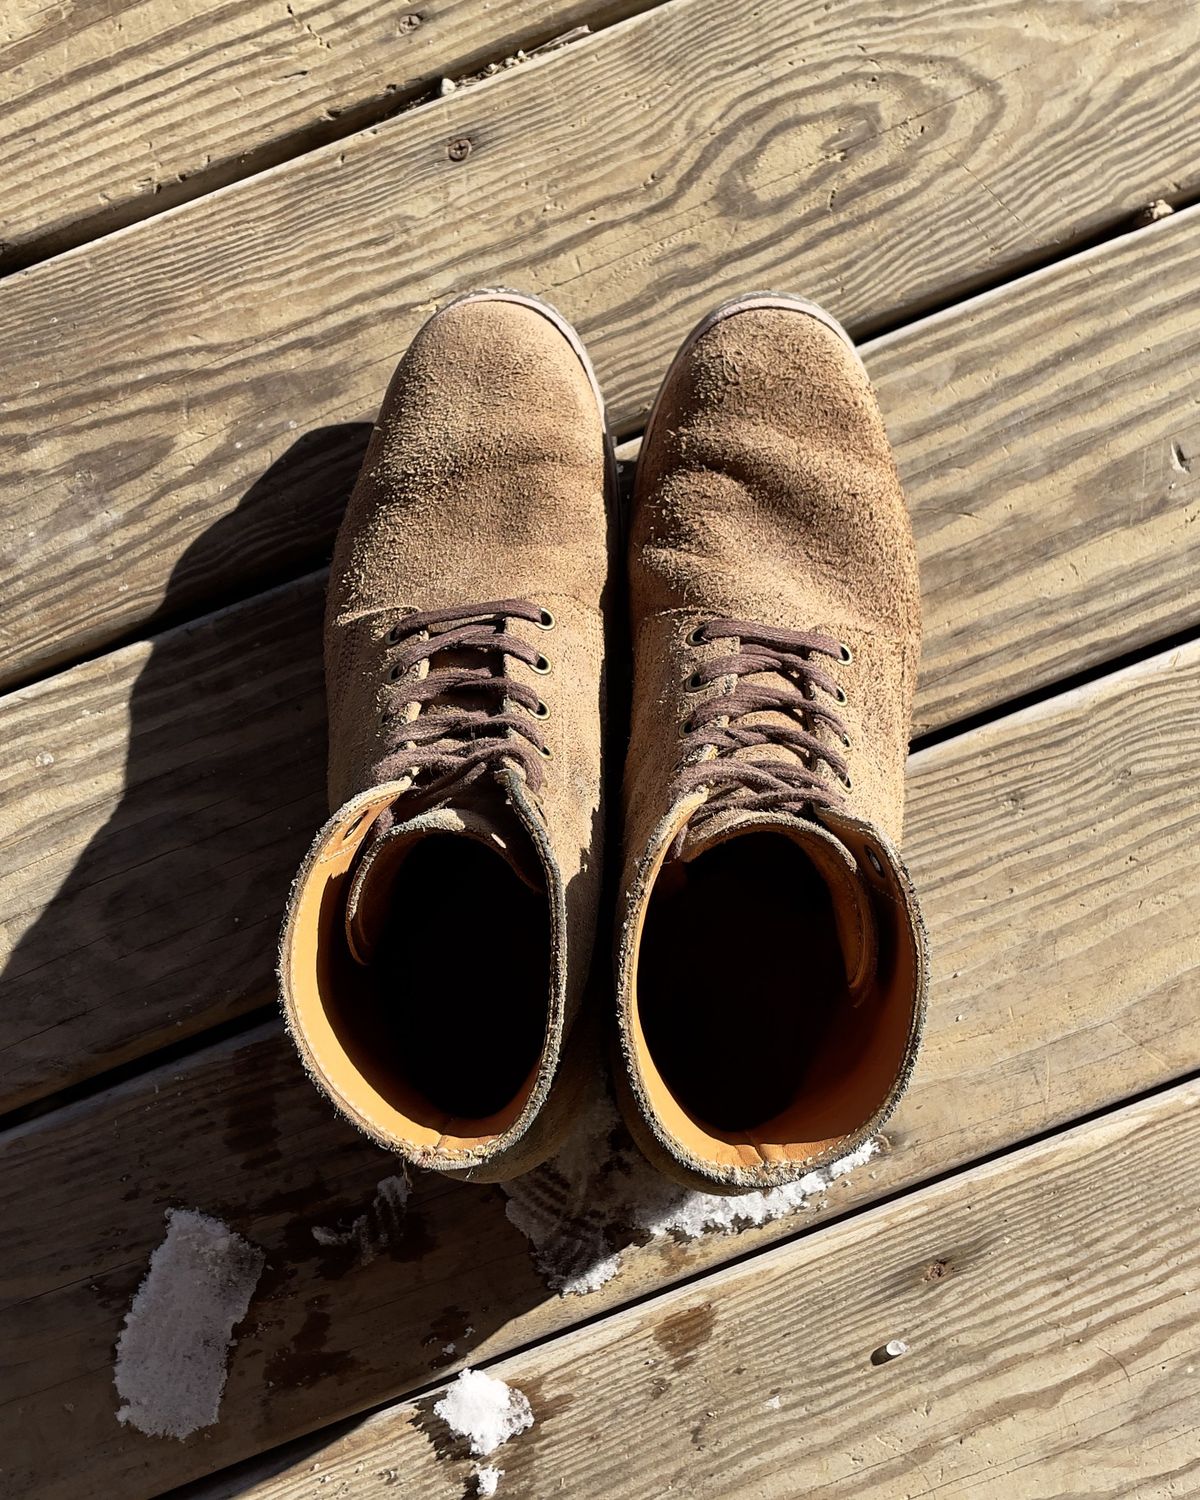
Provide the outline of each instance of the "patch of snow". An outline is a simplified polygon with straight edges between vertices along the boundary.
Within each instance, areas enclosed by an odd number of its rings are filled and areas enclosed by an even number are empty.
[[[781,1406],[781,1395],[775,1394],[764,1403],[765,1408],[769,1410],[779,1410]]]
[[[871,1159],[878,1147],[872,1140],[851,1154],[792,1183],[769,1190],[727,1195],[690,1191],[666,1179],[647,1162],[630,1139],[610,1098],[598,1095],[580,1117],[558,1154],[548,1163],[503,1186],[507,1197],[506,1216],[532,1243],[534,1263],[551,1288],[563,1295],[583,1295],[597,1290],[617,1274],[626,1247],[668,1235],[692,1240],[708,1233],[735,1233],[804,1211],[838,1179]]]
[[[617,1275],[621,1262],[621,1254],[617,1253],[593,1261],[575,1274],[562,1282],[557,1288],[564,1295],[584,1295],[596,1291]]]
[[[509,1439],[532,1426],[534,1419],[530,1403],[523,1393],[484,1371],[463,1369],[433,1410],[456,1435],[467,1439],[471,1454],[478,1456],[488,1456]]]
[[[476,1495],[487,1500],[496,1495],[500,1480],[503,1476],[504,1471],[493,1466],[480,1466],[475,1469]]]
[[[166,1237],[151,1255],[148,1270],[132,1301],[116,1349],[114,1384],[124,1403],[117,1412],[118,1419],[149,1435],[181,1439],[216,1422],[226,1381],[233,1327],[244,1317],[265,1264],[265,1253],[216,1219],[194,1210],[168,1210]]]
[[[831,1183],[870,1159],[876,1148],[872,1140],[856,1151],[824,1168],[809,1173],[792,1183],[768,1190],[726,1195],[684,1191],[676,1201],[650,1219],[647,1224],[652,1236],[673,1232],[690,1239],[711,1231],[726,1233],[775,1221],[807,1207],[809,1199],[823,1194]]]
[[[410,1184],[406,1175],[387,1177],[379,1182],[371,1205],[344,1230],[326,1226],[312,1226],[313,1239],[324,1248],[355,1245],[361,1263],[367,1264],[397,1238],[401,1229],[401,1223],[410,1193]]]

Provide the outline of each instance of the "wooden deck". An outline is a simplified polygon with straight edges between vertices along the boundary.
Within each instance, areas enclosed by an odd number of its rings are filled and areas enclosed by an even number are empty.
[[[0,398],[1,985],[0,1495],[140,1500],[183,1486],[195,1497],[453,1497],[473,1493],[472,1462],[431,1412],[445,1382],[465,1365],[497,1373],[529,1396],[536,1423],[498,1452],[502,1499],[825,1496],[991,1500],[1200,1496],[1200,865],[1200,10],[1189,0],[1035,0],[1014,4],[678,0],[452,0],[413,6],[117,3],[22,11],[0,29],[0,333],[8,377]],[[919,540],[926,629],[905,843],[930,922],[934,971],[930,1031],[912,1089],[875,1156],[797,1214],[733,1234],[626,1236],[618,1272],[586,1297],[556,1294],[497,1189],[420,1179],[401,1215],[372,1219],[377,1190],[397,1164],[336,1118],[302,1075],[273,1010],[273,951],[288,879],[323,814],[322,566],[388,373],[417,325],[455,292],[499,281],[549,297],[580,327],[594,356],[629,457],[664,362],[684,330],[724,295],[766,285],[818,297],[859,337],[896,445]],[[179,1442],[118,1422],[114,1346],[173,1207],[212,1214],[265,1253],[266,1265],[233,1346],[218,1422]],[[366,1216],[370,1253],[340,1252],[314,1232]],[[872,1362],[891,1338],[909,1352]]]

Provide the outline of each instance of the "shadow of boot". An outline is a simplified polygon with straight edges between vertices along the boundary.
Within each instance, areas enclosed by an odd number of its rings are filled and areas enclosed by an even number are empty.
[[[137,1060],[274,1001],[275,949],[288,883],[324,814],[325,717],[321,649],[324,573],[309,575],[49,678],[0,701],[13,776],[8,803],[3,914],[12,942],[0,976],[0,1108],[11,1109]],[[238,506],[182,553],[156,619],[167,619],[204,579],[210,587],[249,538],[303,517],[310,533],[315,511],[325,511],[332,536],[365,451],[371,425],[357,422],[306,433],[255,483]]]

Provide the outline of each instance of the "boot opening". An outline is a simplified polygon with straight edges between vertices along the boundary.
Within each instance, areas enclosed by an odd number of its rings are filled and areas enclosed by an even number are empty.
[[[799,1168],[844,1154],[888,1107],[911,1063],[920,1016],[920,953],[891,863],[868,863],[869,844],[856,831],[839,852],[827,834],[758,830],[728,836],[687,861],[668,861],[660,868],[644,911],[632,980],[630,1026],[645,1103],[671,1150],[718,1174],[786,1162]]]
[[[338,1006],[334,1025],[343,1046],[383,1098],[423,1124],[452,1119],[456,1135],[521,1106],[546,1040],[550,975],[550,922],[546,894],[527,885],[499,853],[470,837],[430,834],[411,846],[377,899],[381,917],[378,934],[350,1004]]]
[[[663,869],[652,895],[642,936],[637,999],[646,1045],[662,1081],[684,1111],[702,1125],[723,1132],[752,1132],[796,1106],[813,1066],[829,1055],[831,1034],[853,1024],[849,991],[829,887],[804,851],[788,837],[771,833],[753,833],[718,844],[687,864],[677,861]]]
[[[382,1065],[440,1111],[465,1119],[482,1119],[504,1110],[522,1090],[540,1055],[546,1034],[550,941],[548,905],[544,891],[531,890],[499,855],[472,839],[432,836],[422,840],[401,866],[391,893],[390,915],[371,962],[375,1035]]]

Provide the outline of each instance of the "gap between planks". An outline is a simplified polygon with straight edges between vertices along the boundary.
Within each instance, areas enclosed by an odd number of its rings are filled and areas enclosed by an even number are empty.
[[[0,699],[0,730],[11,753],[0,780],[1,913],[9,960],[0,990],[1,1100],[13,1109],[251,1011],[273,994],[272,954],[287,883],[323,814],[324,715],[320,660],[321,577],[316,575]],[[1200,210],[1188,210],[1136,236],[1112,243],[865,346],[913,509],[921,563],[925,636],[915,727],[919,735],[1000,706],[1200,620],[1200,459],[1186,468],[1175,455],[1200,454],[1200,330],[1190,312],[1200,297]],[[345,484],[358,460],[347,450]]]
[[[395,1173],[395,1162],[335,1117],[304,1077],[281,1031],[272,1025],[7,1133],[0,1209],[7,1227],[4,1328],[20,1383],[0,1412],[11,1473],[46,1498],[75,1495],[84,1462],[96,1491],[136,1500],[428,1383],[440,1370],[495,1357],[576,1323],[580,1305],[551,1297],[532,1269],[526,1243],[505,1218],[502,1192],[421,1178],[404,1222],[367,1265],[328,1254],[311,1231],[368,1212],[378,1182]],[[822,1214],[880,1198],[1192,1071],[1200,1044],[1194,829],[1177,791],[1200,774],[1200,645],[1171,653],[912,757],[908,851],[933,936],[935,978],[929,1033],[911,1090],[888,1132],[886,1153],[832,1190]],[[112,1342],[171,1204],[213,1212],[266,1251],[269,1271],[239,1337],[219,1425],[193,1444],[161,1444],[117,1425],[111,1375]],[[605,1310],[794,1233],[794,1220],[728,1238],[630,1247],[618,1277],[587,1301],[584,1315]]]
[[[929,12],[776,0],[756,12],[709,0],[674,0],[506,77],[503,87],[471,89],[0,283],[0,336],[21,376],[0,413],[0,525],[13,575],[5,600],[2,670],[9,683],[309,565],[328,545],[346,470],[345,427],[373,411],[396,355],[431,308],[466,286],[511,281],[556,300],[590,340],[618,429],[635,424],[678,337],[723,294],[757,284],[804,289],[861,332],[995,280],[1130,215],[1149,198],[1200,188],[1186,123],[1200,114],[1199,11],[1186,0],[1145,0],[1113,26],[1098,26],[1091,0],[1001,6],[961,0]],[[464,161],[447,159],[453,140],[473,141]]]

